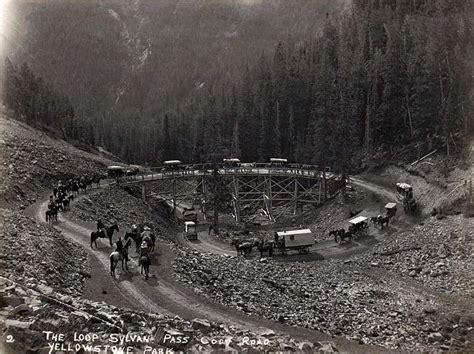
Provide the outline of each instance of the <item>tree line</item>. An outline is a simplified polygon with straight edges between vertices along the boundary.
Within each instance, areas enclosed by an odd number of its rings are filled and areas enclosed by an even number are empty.
[[[223,82],[182,106],[172,119],[177,123],[171,136],[173,151],[163,158],[179,157],[187,161],[215,161],[227,157],[238,157],[246,161],[267,161],[271,157],[283,157],[299,162],[330,166],[338,172],[346,173],[359,168],[365,159],[419,141],[430,140],[449,143],[454,132],[471,130],[470,118],[472,111],[472,17],[472,3],[468,1],[443,1],[363,0],[354,2],[352,11],[342,15],[337,21],[329,18],[321,36],[299,43],[279,43],[272,56],[262,54],[253,66],[246,69],[238,85],[228,82]]]
[[[16,67],[7,57],[5,63],[5,73],[3,81],[2,99],[5,106],[12,110],[16,116],[23,120],[28,124],[33,126],[39,129],[48,130],[55,133],[60,133],[63,138],[68,139],[80,140],[90,143],[92,137],[87,135],[88,127],[82,126],[75,117],[73,106],[67,97],[59,94],[42,78],[34,74],[27,64],[23,63],[20,67]]]
[[[4,102],[32,124],[40,124],[63,131],[65,136],[104,146],[129,162],[158,164],[167,159],[178,159],[188,162],[206,162],[219,161],[226,156],[252,162],[268,161],[269,157],[282,157],[293,161],[328,166],[339,172],[346,173],[363,167],[366,161],[424,140],[447,142],[455,131],[471,132],[472,107],[472,23],[473,3],[467,0],[354,0],[351,6],[338,17],[326,15],[325,25],[320,32],[283,40],[272,50],[262,50],[261,54],[241,66],[240,73],[227,75],[222,67],[217,78],[197,85],[190,95],[180,95],[181,99],[167,99],[167,114],[163,113],[160,93],[169,85],[160,85],[160,77],[153,75],[155,62],[148,60],[143,67],[126,80],[123,95],[117,95],[115,108],[102,110],[93,118],[83,115],[92,109],[77,108],[76,115],[68,99],[59,95],[25,65],[16,67],[7,60]],[[112,68],[100,78],[112,77]],[[101,87],[108,87],[106,79]],[[96,101],[102,96],[94,95]]]

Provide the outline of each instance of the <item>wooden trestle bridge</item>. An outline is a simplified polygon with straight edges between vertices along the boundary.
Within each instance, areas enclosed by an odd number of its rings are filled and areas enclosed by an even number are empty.
[[[162,167],[150,168],[133,177],[124,178],[120,179],[119,184],[137,183],[141,184],[143,199],[154,197],[164,200],[172,207],[173,211],[186,206],[200,205],[201,209],[205,212],[205,206],[210,201],[213,184],[218,177],[226,192],[231,194],[233,214],[238,223],[248,210],[264,210],[264,214],[271,220],[275,221],[281,214],[291,212],[295,215],[300,207],[305,204],[321,204],[328,198],[333,197],[344,185],[341,177],[328,172],[324,173],[318,170],[317,166],[307,165],[299,165],[299,167],[276,167],[265,164],[253,163],[235,167],[224,167],[214,168],[210,165],[181,165],[179,169],[170,171]]]

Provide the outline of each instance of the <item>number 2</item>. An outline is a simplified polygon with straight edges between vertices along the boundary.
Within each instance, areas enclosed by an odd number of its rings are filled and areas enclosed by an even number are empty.
[[[7,337],[6,342],[9,343],[13,343],[15,341],[12,335],[7,335]]]

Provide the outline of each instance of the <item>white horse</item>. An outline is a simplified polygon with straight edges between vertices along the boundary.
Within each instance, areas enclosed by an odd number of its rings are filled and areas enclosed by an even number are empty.
[[[130,246],[131,242],[131,238],[129,238],[123,247],[122,252],[121,252],[117,250],[111,253],[109,259],[110,257],[110,267],[111,275],[115,277],[115,269],[119,261],[122,261],[122,270],[124,270],[128,271],[128,263],[127,265],[128,257],[128,247]],[[124,265],[125,263],[125,267],[124,269]]]

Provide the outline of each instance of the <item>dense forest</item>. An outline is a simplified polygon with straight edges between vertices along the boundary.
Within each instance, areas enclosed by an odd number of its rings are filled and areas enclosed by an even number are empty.
[[[48,92],[59,92],[71,101],[54,94],[63,109],[57,122],[51,122],[51,116],[32,114],[44,124],[62,129],[67,137],[80,138],[92,144],[101,145],[130,162],[156,164],[165,159],[180,159],[187,162],[214,161],[227,157],[238,157],[246,161],[264,161],[271,157],[285,157],[293,161],[326,165],[344,173],[360,168],[368,157],[391,155],[403,147],[419,141],[448,142],[454,133],[471,131],[473,66],[472,17],[474,4],[469,0],[414,0],[294,1],[260,1],[250,7],[237,0],[228,2],[200,1],[189,3],[162,0],[154,2],[138,1],[124,5],[117,2],[94,3],[52,2],[54,6],[37,6],[29,10],[28,23],[35,31],[11,60],[15,63],[25,57],[35,73],[35,81],[48,88]],[[9,63],[4,71],[14,72],[18,87],[28,86],[27,75],[21,75],[23,66]],[[52,33],[51,23],[55,24],[56,36],[46,36]],[[19,100],[9,99],[7,105]]]

